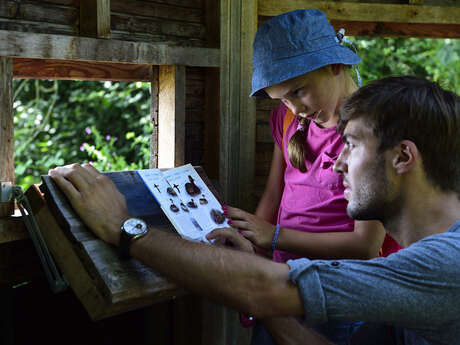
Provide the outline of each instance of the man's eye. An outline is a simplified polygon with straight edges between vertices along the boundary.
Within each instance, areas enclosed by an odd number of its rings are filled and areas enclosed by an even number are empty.
[[[350,142],[346,142],[346,146],[350,149],[352,149],[356,146],[354,144]]]

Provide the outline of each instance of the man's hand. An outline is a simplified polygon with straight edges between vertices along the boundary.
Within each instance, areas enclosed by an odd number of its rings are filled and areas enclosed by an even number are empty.
[[[205,236],[209,240],[215,240],[213,243],[216,245],[220,245],[230,247],[230,248],[249,253],[254,253],[254,248],[251,242],[246,239],[233,228],[220,228],[212,231]]]
[[[119,241],[120,231],[123,221],[130,217],[124,196],[118,190],[112,181],[92,166],[88,164],[73,164],[68,166],[58,167],[49,171],[49,174],[67,197],[74,209],[85,223],[97,236],[110,243],[117,245]]]
[[[275,226],[264,220],[254,215],[237,208],[228,207],[224,213],[230,221],[229,224],[233,227],[240,230],[242,235],[249,240],[256,246],[267,249],[271,249],[272,242],[275,230]]]

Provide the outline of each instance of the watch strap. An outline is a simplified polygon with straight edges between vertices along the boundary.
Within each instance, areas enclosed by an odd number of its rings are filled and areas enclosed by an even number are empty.
[[[131,257],[129,252],[131,243],[132,241],[132,236],[122,229],[120,236],[119,244],[118,248],[118,252],[121,259],[126,260],[130,258]]]

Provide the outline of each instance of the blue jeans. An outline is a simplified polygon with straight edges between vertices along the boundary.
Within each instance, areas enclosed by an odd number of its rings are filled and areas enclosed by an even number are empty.
[[[333,342],[338,345],[348,345],[351,335],[363,324],[359,320],[358,322],[340,321],[329,321],[329,322],[319,325],[313,327],[313,329],[327,338]],[[270,334],[260,322],[256,322],[253,328],[253,332],[251,341],[251,345],[276,345]]]

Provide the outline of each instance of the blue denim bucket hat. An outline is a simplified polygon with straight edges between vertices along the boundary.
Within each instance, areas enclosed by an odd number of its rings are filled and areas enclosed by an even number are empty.
[[[270,19],[263,24],[258,30],[253,45],[253,57],[252,96],[261,97],[267,97],[264,88],[274,85],[320,68],[327,65],[338,63],[348,65],[358,64],[361,60],[352,50],[340,44],[334,29],[328,21],[324,12],[314,9],[306,9],[288,12]]]

